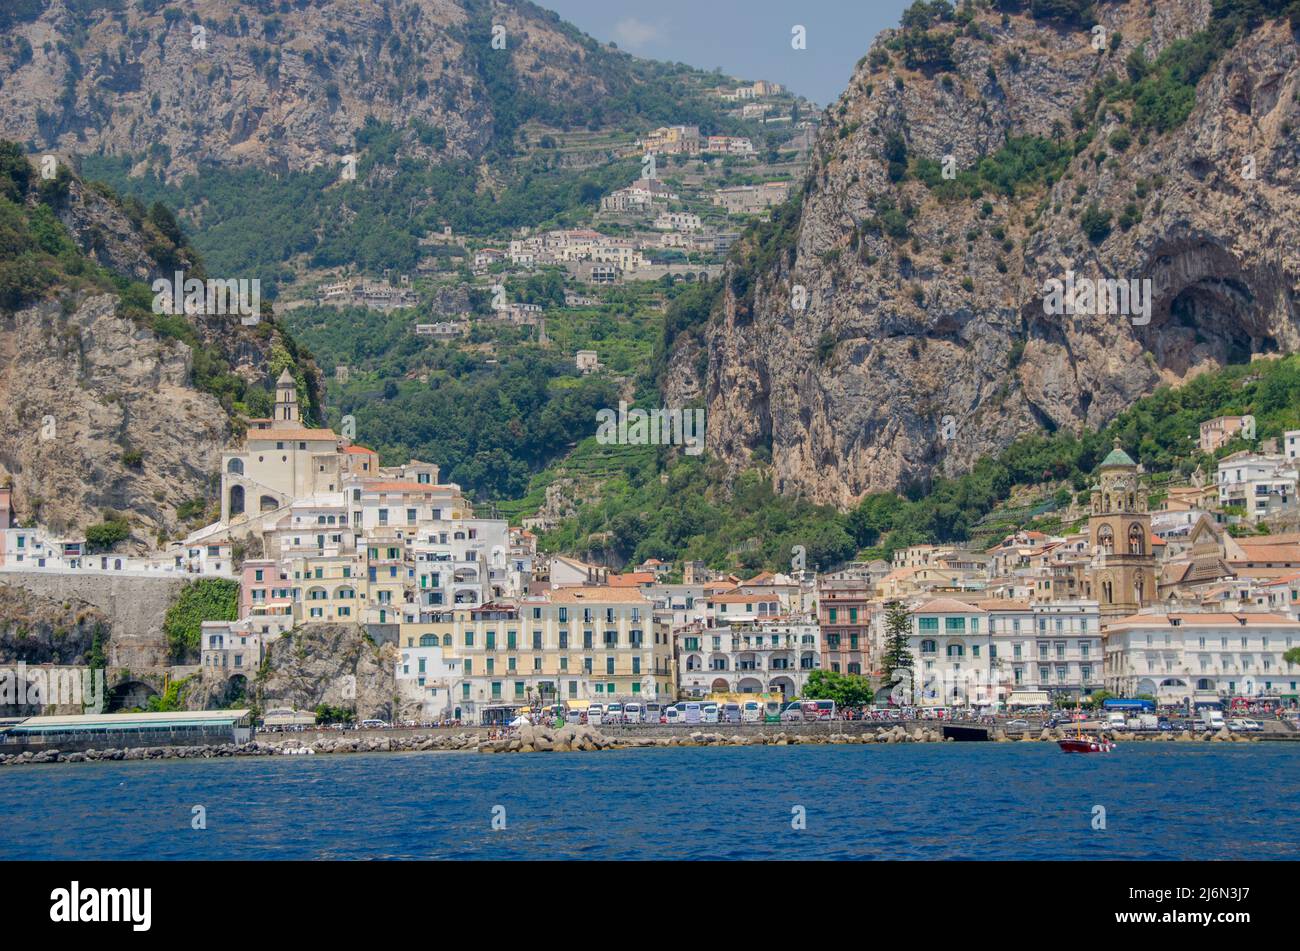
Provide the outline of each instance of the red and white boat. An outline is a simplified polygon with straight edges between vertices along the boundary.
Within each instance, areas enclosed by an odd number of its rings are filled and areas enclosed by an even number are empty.
[[[1062,751],[1069,753],[1092,753],[1109,752],[1114,749],[1114,742],[1091,736],[1085,737],[1081,731],[1081,722],[1079,718],[1079,704],[1076,698],[1076,738],[1058,739],[1058,745]]]

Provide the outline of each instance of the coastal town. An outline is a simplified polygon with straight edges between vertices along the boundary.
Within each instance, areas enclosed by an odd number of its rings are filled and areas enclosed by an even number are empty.
[[[807,698],[810,678],[827,674],[850,676],[877,691],[877,707],[1001,716],[1077,705],[1099,695],[1145,699],[1154,707],[1195,718],[1203,710],[1293,711],[1300,696],[1300,534],[1236,535],[1230,526],[1295,510],[1300,433],[1220,459],[1216,482],[1170,488],[1157,511],[1149,511],[1138,465],[1118,443],[1100,465],[1076,532],[1016,531],[989,548],[918,544],[895,551],[893,559],[809,569],[795,551],[790,571],[744,574],[654,559],[619,570],[539,551],[534,532],[499,518],[481,517],[457,485],[442,482],[435,462],[383,467],[374,451],[328,429],[304,427],[293,378],[281,376],[272,418],[251,420],[243,445],[222,458],[220,518],[166,552],[147,557],[89,554],[84,539],[56,538],[39,529],[19,527],[6,491],[0,491],[0,571],[85,576],[223,578],[239,584],[238,618],[203,622],[199,674],[247,690],[277,640],[317,625],[358,624],[376,645],[392,645],[401,719],[422,723],[503,724],[524,712],[555,706],[575,717],[591,706],[653,705],[655,711],[682,700],[788,702]],[[1254,423],[1250,417],[1207,419],[1200,434],[1207,452]],[[905,663],[889,632],[889,615],[901,607],[907,620]]]

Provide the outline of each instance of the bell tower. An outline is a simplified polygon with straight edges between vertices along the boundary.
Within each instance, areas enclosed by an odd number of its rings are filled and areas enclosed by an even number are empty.
[[[1098,601],[1102,619],[1133,614],[1155,602],[1158,595],[1156,584],[1155,561],[1151,543],[1150,516],[1138,483],[1137,464],[1123,451],[1117,438],[1113,449],[1101,463],[1098,483],[1091,492],[1091,511],[1088,528],[1090,545],[1094,556],[1089,571],[1092,579],[1086,589],[1090,597]]]
[[[276,397],[273,421],[273,428],[299,428],[301,424],[299,412],[296,382],[287,367],[282,372],[276,383]]]

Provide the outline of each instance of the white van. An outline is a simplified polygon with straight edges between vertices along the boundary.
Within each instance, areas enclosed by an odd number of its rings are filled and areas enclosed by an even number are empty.
[[[689,725],[703,723],[703,712],[702,705],[697,702],[688,702],[682,705],[682,720]]]
[[[587,724],[593,726],[598,726],[602,724],[603,720],[603,708],[601,704],[597,703],[593,703],[587,707]]]
[[[701,710],[703,722],[707,724],[717,724],[719,721],[719,709],[718,704],[711,702],[703,705]]]
[[[630,724],[638,724],[643,722],[643,708],[641,704],[636,702],[628,702],[623,709],[623,722]]]
[[[672,725],[684,722],[683,715],[683,710],[678,706],[668,706],[663,709],[663,713],[666,723]]]
[[[1123,713],[1119,712],[1110,712],[1107,717],[1107,726],[1111,729],[1124,729],[1126,725],[1126,721]]]
[[[763,718],[763,707],[758,701],[746,701],[742,706],[742,712],[741,716],[742,722],[760,722]]]
[[[1157,715],[1153,714],[1140,714],[1139,719],[1141,729],[1153,731],[1159,729],[1159,719]]]
[[[623,717],[624,709],[622,703],[609,703],[605,709],[602,718],[602,723],[613,724],[618,724],[623,722]]]
[[[1203,728],[1207,730],[1219,731],[1224,728],[1225,724],[1224,716],[1222,710],[1209,708],[1201,710],[1200,720]]]

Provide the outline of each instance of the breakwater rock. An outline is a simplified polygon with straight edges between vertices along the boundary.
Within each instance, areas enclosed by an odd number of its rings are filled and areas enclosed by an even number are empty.
[[[308,743],[301,739],[257,740],[243,744],[130,748],[61,752],[53,749],[0,755],[0,766],[51,763],[160,760],[260,756],[432,751],[493,753],[586,752],[626,749],[719,746],[859,745],[910,743],[953,743],[940,729],[896,726],[858,732],[807,732],[785,731],[742,734],[694,730],[655,735],[643,734],[608,735],[588,725],[570,724],[556,729],[528,725],[505,737],[496,737],[472,730],[455,733],[324,737]],[[1120,732],[1102,734],[1103,738],[1118,742],[1260,742],[1260,736],[1233,733],[1225,729],[1216,733],[1166,732],[1151,734]],[[995,742],[1053,742],[1068,735],[1069,731],[1045,729],[1037,733],[1026,732],[1017,737],[996,728],[989,738]]]

